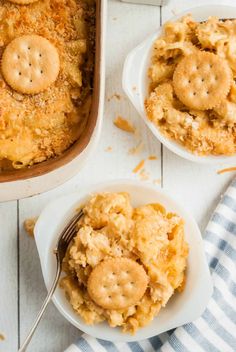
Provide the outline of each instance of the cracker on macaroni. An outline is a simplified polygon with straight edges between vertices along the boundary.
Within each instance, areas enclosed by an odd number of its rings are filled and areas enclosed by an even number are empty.
[[[32,2],[28,0],[28,6],[17,5],[13,2],[22,3],[23,1],[0,1],[0,19],[1,23],[0,40],[0,54],[9,53],[8,49],[12,48],[11,43],[18,45],[14,47],[16,62],[9,61],[9,55],[5,56],[5,64],[3,54],[2,70],[3,76],[0,75],[0,171],[5,170],[22,168],[59,156],[75,142],[79,139],[86,126],[91,106],[93,69],[94,65],[95,23],[95,2],[84,0],[48,0]],[[52,44],[42,47],[39,41],[33,41],[34,47],[27,51],[25,47],[19,53],[19,40],[21,44],[26,35],[33,39],[36,35],[44,39],[44,43]],[[19,77],[29,78],[28,83],[20,79],[16,81],[12,67],[17,63]],[[47,55],[47,59],[44,63],[43,56],[36,62],[36,49],[44,50]],[[53,57],[53,70],[48,60]],[[37,62],[38,79],[36,79],[35,66]],[[34,77],[29,77],[30,72]],[[24,55],[24,63],[21,56]],[[20,58],[16,57],[18,52]],[[24,82],[28,84],[26,88]]]
[[[176,290],[180,291],[184,289],[188,251],[188,246],[185,240],[183,220],[177,214],[169,213],[159,204],[149,204],[133,208],[130,202],[130,196],[126,193],[103,193],[92,196],[83,209],[85,216],[78,222],[78,232],[67,251],[63,264],[63,268],[66,273],[60,284],[73,308],[84,320],[88,324],[94,324],[105,320],[113,327],[120,326],[124,332],[135,333],[137,329],[149,324],[158,313],[161,308],[165,306]],[[130,295],[135,287],[136,292]]]
[[[217,18],[213,17],[202,23],[195,22],[190,14],[174,22],[169,22],[164,26],[163,34],[154,42],[151,63],[148,73],[150,80],[150,92],[145,104],[147,116],[166,137],[175,141],[197,155],[234,155],[236,151],[236,87],[235,83],[236,75],[236,53],[235,49],[236,35],[236,20],[230,20],[222,21]],[[202,88],[194,86],[195,99],[193,104],[186,98],[187,90],[179,89],[184,83],[184,77],[178,74],[178,83],[173,79],[181,62],[193,63],[203,54],[208,56],[212,54],[211,58],[224,64],[219,64],[220,70],[223,66],[224,75],[217,76],[217,67],[206,74],[204,66],[198,78],[209,80],[207,86],[214,87],[210,100],[201,98]],[[225,83],[213,85],[213,80],[220,77]],[[206,82],[202,82],[205,90],[210,96],[210,91],[206,89]],[[203,65],[207,63],[205,58]]]

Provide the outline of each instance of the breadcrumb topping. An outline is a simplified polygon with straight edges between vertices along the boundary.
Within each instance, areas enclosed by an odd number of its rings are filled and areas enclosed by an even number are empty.
[[[95,26],[95,5],[93,1],[77,0],[41,0],[26,6],[21,6],[5,1],[0,2],[0,56],[6,47],[14,38],[27,34],[37,34],[47,39],[57,48],[60,58],[60,72],[57,80],[46,91],[33,95],[24,95],[12,90],[0,75],[0,161],[0,170],[12,166],[18,168],[38,163],[61,154],[79,138],[85,127],[90,110],[92,89],[91,80],[93,73]]]

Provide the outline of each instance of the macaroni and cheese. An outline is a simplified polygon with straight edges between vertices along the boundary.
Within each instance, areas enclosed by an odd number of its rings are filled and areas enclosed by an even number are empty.
[[[93,196],[83,208],[84,216],[78,223],[78,232],[68,249],[63,264],[66,275],[61,281],[60,285],[65,291],[66,295],[74,310],[88,324],[94,324],[107,320],[111,327],[121,326],[124,332],[135,333],[137,329],[146,325],[157,315],[161,308],[166,306],[167,302],[177,289],[180,293],[184,288],[188,250],[188,246],[185,240],[184,229],[184,221],[177,214],[169,213],[159,204],[149,204],[133,208],[130,202],[130,196],[126,193],[102,193]],[[87,289],[89,279],[91,272],[99,271],[102,263],[107,263],[118,258],[132,261],[142,266],[146,273],[148,279],[147,288],[138,302],[122,309],[106,309],[95,303],[90,296]]]
[[[22,94],[14,90],[7,84],[2,75],[0,75],[0,170],[12,168],[20,168],[41,162],[47,159],[60,155],[78,139],[85,127],[90,110],[94,59],[95,3],[91,0],[40,0],[27,6],[17,5],[7,1],[0,1],[0,54],[2,54],[8,44],[14,39],[24,35],[38,35],[47,39],[58,50],[60,61],[60,71],[56,81],[45,90],[37,94]]]
[[[236,20],[229,20],[223,21],[211,16],[207,21],[200,23],[197,22],[189,15],[176,22],[169,22],[165,25],[163,34],[155,42],[153,48],[151,63],[148,73],[150,80],[150,93],[145,103],[147,116],[167,138],[171,139],[185,147],[193,153],[200,155],[234,155],[236,151],[236,52],[235,48],[236,36]],[[226,69],[231,71],[230,76],[230,85],[226,92],[226,96],[222,94],[222,98],[215,102],[214,107],[207,109],[198,109],[185,105],[186,99],[180,99],[185,94],[175,91],[175,85],[173,79],[176,68],[183,58],[193,58],[200,57],[202,52],[213,53],[212,58],[216,57],[223,62]],[[213,80],[209,83],[215,84],[218,78],[216,73],[213,77],[207,77],[208,81]],[[204,84],[204,77],[202,77],[199,87]],[[218,83],[219,92],[218,96],[221,97],[220,91],[221,87]],[[198,89],[195,94],[201,93],[201,88]],[[218,70],[222,70],[221,65],[218,65]],[[203,66],[202,74],[206,73]],[[211,70],[217,73],[217,68]],[[206,94],[211,93],[206,90]],[[181,75],[178,78],[180,82]]]

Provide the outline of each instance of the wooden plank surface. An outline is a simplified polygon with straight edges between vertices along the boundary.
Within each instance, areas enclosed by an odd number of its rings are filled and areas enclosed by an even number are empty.
[[[124,178],[140,178],[131,171],[138,164],[141,159],[147,158],[149,154],[156,155],[158,160],[147,162],[146,171],[150,173],[149,180],[160,179],[161,173],[160,145],[146,128],[137,113],[128,101],[121,89],[121,77],[124,60],[129,51],[160,25],[160,9],[142,6],[123,4],[117,1],[110,1],[108,9],[107,37],[106,100],[103,129],[98,148],[81,173],[65,184],[57,189],[41,195],[20,201],[20,279],[20,335],[21,341],[29,329],[46,294],[34,241],[26,235],[22,227],[24,219],[38,215],[42,209],[49,201],[57,196],[83,188],[86,184],[99,182],[107,179]],[[45,317],[41,323],[33,340],[27,351],[32,352],[61,352],[79,335],[78,330],[68,323],[57,311],[55,307],[51,305]],[[113,124],[113,119],[119,115],[132,120],[139,132],[137,136],[118,130]],[[144,146],[142,152],[137,155],[130,155],[129,150],[137,145],[142,139]],[[120,99],[111,96],[115,94],[119,94]],[[109,152],[105,150],[109,147],[113,149]],[[142,30],[139,29],[142,23]],[[132,31],[130,25],[132,22]]]
[[[17,252],[18,248],[17,223],[17,202],[16,201],[3,204],[0,203],[0,277],[0,333],[4,338],[3,342],[0,339],[0,352],[12,352],[17,350],[18,338],[18,270],[17,266],[18,262],[18,256]]]
[[[122,67],[126,56],[130,50],[158,28],[161,17],[163,22],[173,15],[196,4],[195,0],[171,0],[168,6],[162,8],[150,6],[128,4],[113,0],[109,1],[107,26],[106,77],[106,95],[104,121],[101,137],[97,149],[80,174],[75,177],[60,187],[47,193],[17,202],[12,202],[0,205],[0,265],[1,269],[0,274],[0,333],[5,334],[6,340],[0,343],[0,352],[16,352],[18,340],[22,341],[29,329],[41,305],[46,293],[34,240],[26,235],[22,226],[24,220],[38,215],[44,206],[51,200],[63,194],[81,189],[88,184],[118,178],[132,178],[141,179],[145,182],[162,182],[165,188],[187,208],[197,219],[199,226],[203,229],[212,211],[233,175],[227,174],[219,176],[215,172],[225,165],[204,166],[186,161],[178,157],[161,146],[144,124],[122,91],[121,84]],[[29,348],[28,352],[62,352],[80,333],[58,313],[55,307],[51,305],[39,327]],[[120,131],[113,124],[113,119],[119,115],[131,120],[137,128],[138,133],[134,135]],[[143,159],[147,159],[148,155],[156,155],[158,160],[146,161],[143,177],[132,172],[133,168]],[[142,140],[143,148],[139,154],[131,155],[128,151],[138,145]],[[232,4],[234,0],[217,0],[223,4]],[[216,2],[212,1],[198,0],[198,5]],[[113,95],[118,94],[119,98]]]

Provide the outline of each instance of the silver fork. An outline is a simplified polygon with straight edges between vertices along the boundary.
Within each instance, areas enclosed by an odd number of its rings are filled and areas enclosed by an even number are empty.
[[[56,275],[50,290],[49,289],[48,294],[35,321],[24,342],[18,352],[22,352],[26,351],[27,347],[29,344],[38,325],[48,305],[54,293],[58,283],[62,269],[62,262],[69,244],[76,234],[78,230],[76,225],[79,220],[83,215],[83,211],[82,210],[75,215],[64,229],[61,234],[59,238],[54,252],[56,256],[57,262]]]

